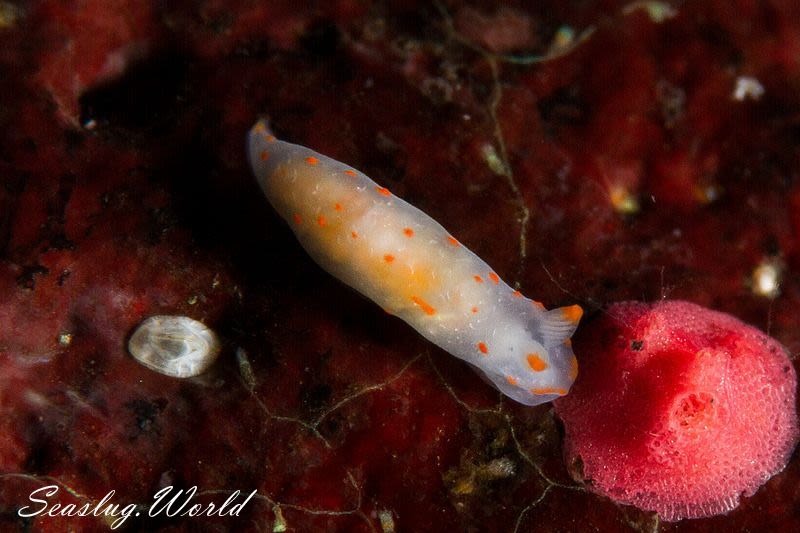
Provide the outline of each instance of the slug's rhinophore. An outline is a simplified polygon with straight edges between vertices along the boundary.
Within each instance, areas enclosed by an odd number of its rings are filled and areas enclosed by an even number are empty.
[[[249,133],[249,157],[253,171],[270,203],[290,225],[303,247],[319,265],[393,314],[401,318],[432,342],[474,366],[500,391],[522,404],[536,405],[566,394],[578,373],[569,339],[583,313],[578,305],[548,311],[505,284],[488,265],[459,242],[431,217],[394,195],[362,173],[307,148],[275,139],[263,120],[256,123]]]
[[[135,359],[148,368],[169,376],[183,378],[196,376],[207,370],[216,359],[220,351],[220,344],[216,334],[202,323],[185,316],[173,316],[157,315],[144,320],[132,335],[128,344],[129,351]]]

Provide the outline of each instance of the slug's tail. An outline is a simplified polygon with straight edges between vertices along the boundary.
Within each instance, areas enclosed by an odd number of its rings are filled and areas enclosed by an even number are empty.
[[[253,125],[248,134],[246,142],[249,162],[258,181],[263,187],[275,168],[285,157],[289,152],[286,148],[288,144],[280,141],[275,137],[266,118],[261,118]]]
[[[264,135],[274,135],[269,125],[269,121],[266,117],[262,117],[254,124],[250,131],[251,135],[255,134]]]

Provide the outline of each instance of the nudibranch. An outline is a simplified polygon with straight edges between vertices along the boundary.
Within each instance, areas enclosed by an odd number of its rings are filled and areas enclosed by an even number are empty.
[[[549,310],[505,284],[494,270],[434,220],[354,168],[304,147],[277,139],[262,119],[251,129],[248,140],[249,159],[256,178],[272,206],[287,221],[303,247],[322,268],[400,318],[437,346],[470,364],[498,390],[522,404],[537,405],[566,394],[578,374],[577,363],[569,341],[583,313],[578,305]]]
[[[203,323],[185,316],[156,315],[144,320],[129,338],[128,349],[132,356],[143,365],[159,373],[174,377],[183,378],[196,376],[206,371],[215,361],[220,353],[221,345],[216,334]]]

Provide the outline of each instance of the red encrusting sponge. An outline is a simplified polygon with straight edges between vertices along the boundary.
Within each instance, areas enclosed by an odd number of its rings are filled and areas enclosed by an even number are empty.
[[[580,364],[580,374],[570,394],[555,401],[555,408],[565,427],[565,457],[574,476],[582,478],[590,488],[617,501],[657,512],[666,521],[710,516],[730,511],[739,504],[740,495],[750,496],[773,475],[785,467],[798,438],[796,407],[796,374],[784,348],[776,340],[726,314],[712,311],[688,302],[666,301],[651,305],[634,302],[613,304],[605,316],[589,324],[575,342]]]

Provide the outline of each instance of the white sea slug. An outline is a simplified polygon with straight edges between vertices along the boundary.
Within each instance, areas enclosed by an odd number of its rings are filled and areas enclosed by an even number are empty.
[[[432,218],[351,167],[301,146],[276,139],[262,119],[251,129],[248,140],[249,158],[254,173],[272,207],[289,223],[303,247],[321,267],[406,322],[433,343],[477,368],[499,391],[526,405],[540,404],[566,394],[578,373],[569,338],[583,313],[577,305],[547,311],[540,303],[530,300],[507,285],[485,262],[465,247]]]

